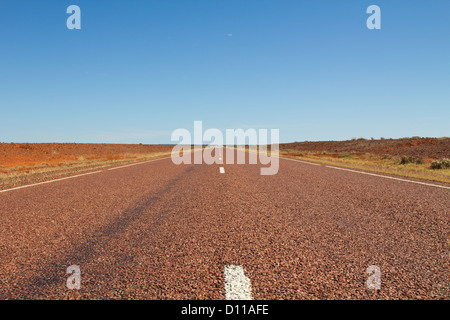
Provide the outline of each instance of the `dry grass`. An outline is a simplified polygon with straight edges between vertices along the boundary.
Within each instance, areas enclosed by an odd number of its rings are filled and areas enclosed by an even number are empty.
[[[354,155],[347,153],[340,154],[336,157],[326,153],[326,152],[315,153],[313,152],[299,153],[292,150],[284,150],[280,152],[280,156],[293,158],[324,164],[332,165],[346,168],[357,169],[366,171],[396,175],[401,176],[428,180],[441,182],[450,183],[450,169],[435,170],[431,169],[430,163],[413,163],[401,164],[397,157],[378,156],[369,154],[358,155]]]
[[[43,163],[30,166],[24,166],[1,168],[0,173],[0,187],[5,186],[18,185],[23,183],[33,176],[38,176],[56,178],[75,172],[79,173],[111,167],[116,165],[127,164],[144,161],[165,156],[170,155],[170,152],[153,152],[155,153],[143,154],[126,154],[106,156],[102,158],[90,159],[84,156],[79,156],[77,160],[60,162],[56,164]]]

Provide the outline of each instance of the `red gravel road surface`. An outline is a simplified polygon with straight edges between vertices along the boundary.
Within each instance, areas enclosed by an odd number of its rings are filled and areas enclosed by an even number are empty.
[[[224,269],[228,266],[242,266],[251,287],[251,296],[256,299],[450,299],[449,240],[449,224],[450,192],[448,188],[406,182],[295,161],[281,159],[278,175],[260,176],[260,165],[174,165],[170,159],[155,161],[0,193],[0,299],[226,299]],[[75,264],[81,268],[81,290],[68,290],[66,268]],[[380,268],[381,290],[367,289],[367,268],[373,265]]]

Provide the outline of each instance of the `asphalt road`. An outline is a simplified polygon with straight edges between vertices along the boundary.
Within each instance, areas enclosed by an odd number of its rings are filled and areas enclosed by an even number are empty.
[[[450,189],[436,186],[413,183],[300,162],[281,159],[278,175],[260,176],[260,165],[174,165],[170,159],[154,161],[0,193],[0,299],[102,299],[106,298],[147,299],[220,299],[231,298],[282,299],[450,299],[449,228]],[[66,268],[75,264],[81,268],[81,290],[68,290]],[[381,290],[367,288],[367,268],[373,265],[380,269]]]

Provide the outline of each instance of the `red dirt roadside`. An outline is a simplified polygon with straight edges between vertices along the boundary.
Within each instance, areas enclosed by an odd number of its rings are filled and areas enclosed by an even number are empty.
[[[139,144],[135,145],[119,144],[88,144],[66,143],[0,143],[0,189],[6,189],[28,184],[36,183],[69,176],[76,174],[99,170],[112,166],[147,160],[167,155],[172,150],[173,146],[167,145],[145,145]]]
[[[133,145],[129,144],[90,144],[68,143],[0,143],[0,166],[7,167],[16,167],[38,165],[44,163],[51,166],[55,166],[62,162],[77,160],[93,160],[102,159],[109,160],[122,159],[127,155],[139,155],[157,152],[169,152],[173,146],[165,145],[147,145],[137,144]]]
[[[280,150],[290,150],[298,152],[323,152],[340,154],[341,153],[368,153],[378,155],[388,155],[396,157],[409,156],[427,159],[433,159],[450,158],[450,138],[416,138],[391,139],[368,140],[363,138],[344,141],[327,141],[299,142],[280,144]]]

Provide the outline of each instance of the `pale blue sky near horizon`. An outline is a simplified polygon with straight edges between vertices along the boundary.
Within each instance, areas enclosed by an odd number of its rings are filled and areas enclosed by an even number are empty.
[[[296,0],[202,0],[96,1],[78,0],[44,1],[0,0],[0,142],[170,143],[170,133],[177,128],[192,130],[194,120],[203,120],[203,128],[217,128],[224,131],[228,128],[278,128],[281,142],[325,140],[344,140],[354,138],[394,138],[414,136],[435,137],[450,136],[450,0],[391,0],[304,1]],[[368,30],[366,8],[373,3],[381,8],[381,30]],[[73,4],[81,7],[81,30],[68,30],[66,8]]]

